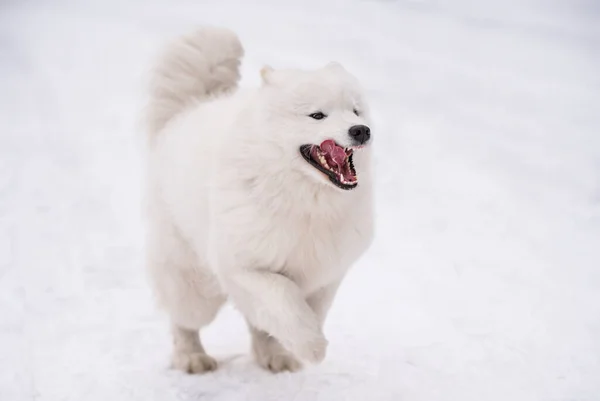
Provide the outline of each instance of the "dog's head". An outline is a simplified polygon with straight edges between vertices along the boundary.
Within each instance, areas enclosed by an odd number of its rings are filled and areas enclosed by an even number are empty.
[[[326,184],[342,190],[354,189],[358,185],[361,172],[370,167],[359,153],[368,152],[372,141],[367,105],[357,79],[337,63],[331,63],[321,69],[309,71],[303,70],[275,70],[266,66],[261,72],[263,82],[262,93],[264,117],[268,126],[269,141],[276,141],[278,149],[283,149],[284,156],[291,166],[317,182]]]

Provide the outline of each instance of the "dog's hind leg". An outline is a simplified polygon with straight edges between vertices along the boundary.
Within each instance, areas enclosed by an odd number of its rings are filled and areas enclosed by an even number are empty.
[[[172,367],[179,370],[189,373],[201,373],[217,369],[217,361],[206,353],[200,339],[198,330],[192,330],[173,324],[172,328],[173,342],[173,346]]]
[[[216,369],[217,365],[216,361],[206,353],[199,336],[199,330],[212,322],[226,299],[210,270],[204,267],[197,255],[168,220],[160,221],[154,214],[148,231],[147,248],[148,254],[147,263],[156,298],[160,306],[167,311],[170,318],[173,338],[173,346],[172,367],[190,373],[200,373]]]
[[[191,303],[171,312],[173,342],[172,367],[179,370],[189,373],[201,373],[217,369],[217,364],[216,360],[207,354],[200,339],[200,329],[213,321],[220,308],[225,301],[225,297],[221,296],[206,298],[198,296]]]

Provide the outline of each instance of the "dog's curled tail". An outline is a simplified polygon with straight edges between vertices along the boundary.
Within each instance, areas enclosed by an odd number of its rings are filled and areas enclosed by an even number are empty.
[[[150,141],[155,138],[158,134],[173,117],[195,102],[229,92],[235,89],[240,78],[239,69],[244,52],[243,48],[236,34],[228,29],[215,27],[204,27],[190,34],[180,37],[167,46],[166,50],[159,59],[151,78],[150,97],[146,112],[147,129]]]

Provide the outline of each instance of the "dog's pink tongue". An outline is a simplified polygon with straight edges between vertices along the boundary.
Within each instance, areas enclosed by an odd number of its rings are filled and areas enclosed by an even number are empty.
[[[334,163],[338,165],[342,165],[346,158],[346,154],[343,148],[336,145],[333,140],[325,140],[320,146],[321,150],[327,155],[329,156]]]

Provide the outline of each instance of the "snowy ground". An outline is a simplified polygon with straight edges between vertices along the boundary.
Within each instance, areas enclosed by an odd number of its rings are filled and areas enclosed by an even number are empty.
[[[86,2],[4,0],[0,6],[0,401],[274,400],[577,401],[600,400],[600,69],[600,5],[592,0],[562,1],[477,0],[353,1],[174,1]],[[240,315],[228,307],[203,335],[206,346],[223,364],[218,372],[204,376],[185,376],[167,369],[170,345],[165,317],[155,310],[143,275],[139,192],[140,166],[138,118],[147,67],[163,41],[200,23],[223,24],[238,31],[246,47],[245,83],[255,84],[261,65],[318,67],[331,59],[339,60],[360,77],[369,92],[377,120],[375,131],[378,174],[378,234],[373,248],[354,268],[337,299],[326,329],[331,344],[327,362],[298,374],[273,376],[254,366],[248,356],[248,336]]]

